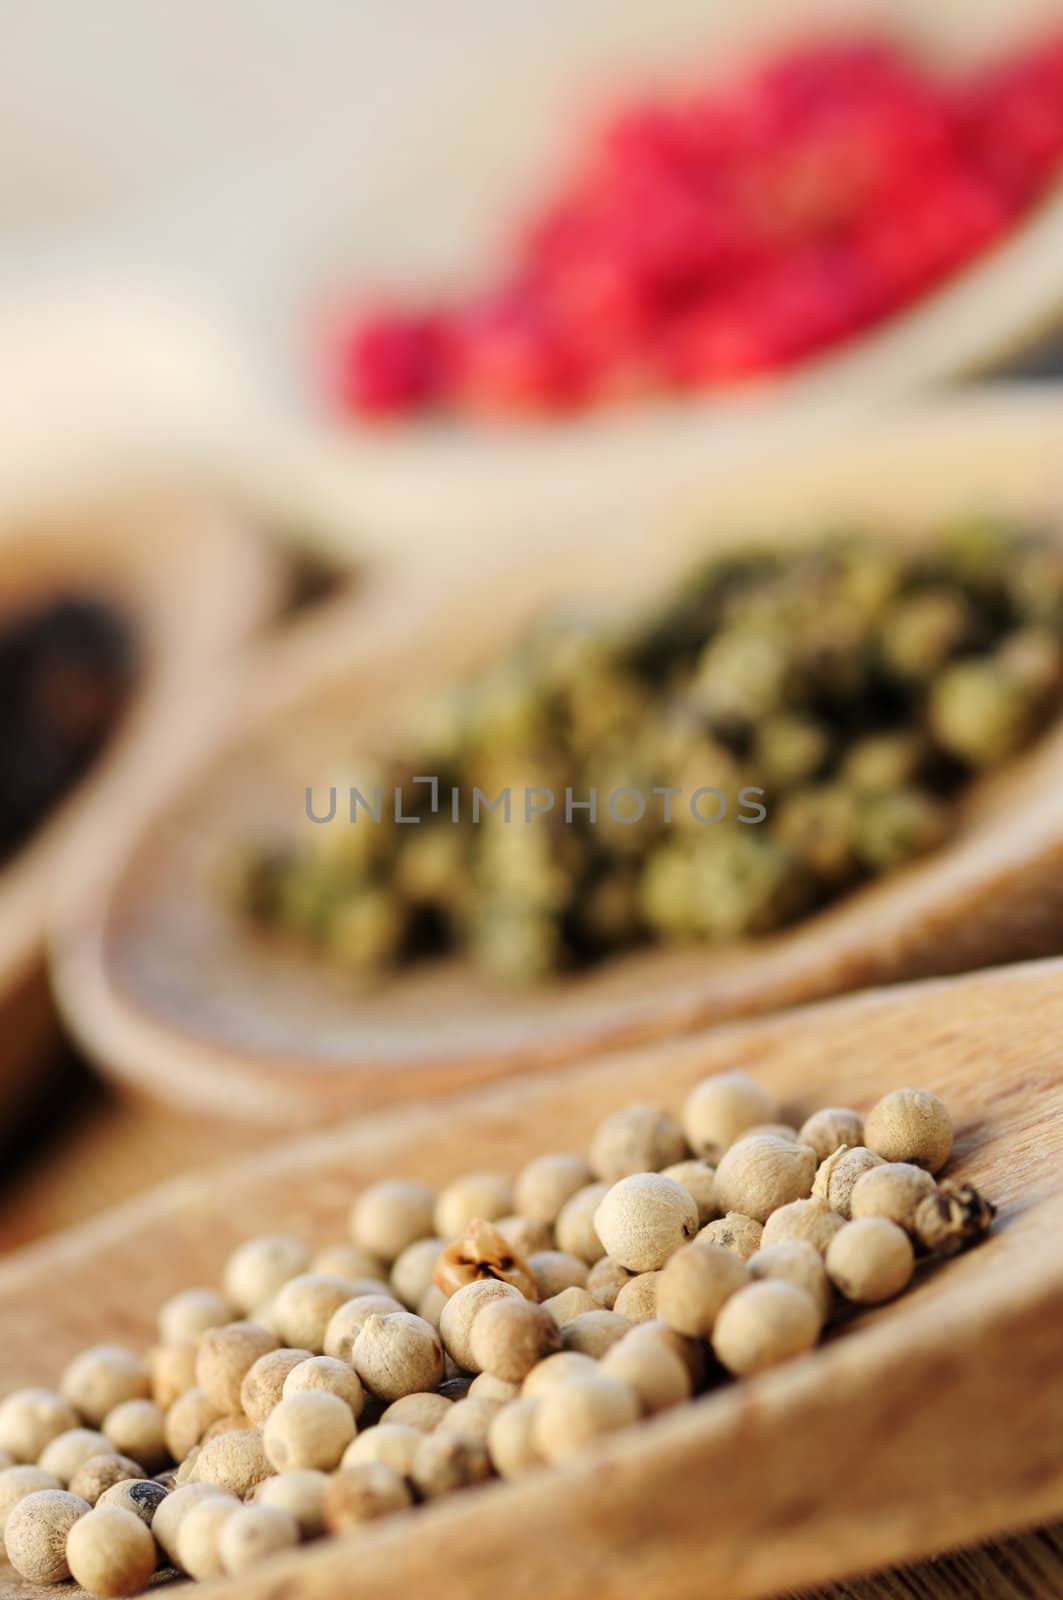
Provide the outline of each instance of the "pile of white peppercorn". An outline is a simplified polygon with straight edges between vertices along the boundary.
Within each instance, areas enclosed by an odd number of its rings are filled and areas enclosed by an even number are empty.
[[[950,1255],[986,1234],[995,1209],[970,1185],[937,1180],[953,1149],[950,1116],[936,1095],[910,1087],[887,1094],[865,1116],[838,1107],[817,1111],[799,1128],[783,1123],[769,1094],[742,1071],[706,1078],[689,1095],[679,1121],[655,1105],[630,1105],[599,1126],[587,1158],[561,1152],[535,1158],[513,1179],[494,1171],[462,1175],[437,1194],[412,1177],[378,1181],[354,1201],[350,1241],[317,1250],[286,1234],[252,1238],[229,1257],[221,1288],[189,1287],[160,1308],[157,1343],[146,1353],[100,1345],[74,1358],[54,1391],[24,1388],[0,1402],[0,1531],[11,1567],[34,1584],[74,1580],[98,1597],[135,1595],[163,1564],[196,1579],[242,1574],[277,1550],[359,1525],[497,1475],[508,1479],[565,1459],[602,1435],[683,1402],[730,1376],[746,1377],[811,1349],[842,1306],[883,1303],[907,1287],[919,1257]]]

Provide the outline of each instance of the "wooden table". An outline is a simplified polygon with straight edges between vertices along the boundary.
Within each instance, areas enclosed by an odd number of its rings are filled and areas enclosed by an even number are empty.
[[[239,1125],[178,1116],[169,1111],[121,1100],[91,1075],[77,1059],[69,1055],[58,1062],[25,1126],[0,1154],[0,1253],[82,1220],[176,1173],[212,1163],[271,1142],[271,1134]],[[792,1597],[788,1600],[1059,1600],[1063,1593],[1063,1526],[902,1569]]]

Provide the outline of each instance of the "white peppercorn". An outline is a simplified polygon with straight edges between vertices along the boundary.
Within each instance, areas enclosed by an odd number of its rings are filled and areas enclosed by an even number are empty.
[[[750,1217],[738,1212],[731,1211],[707,1224],[697,1235],[697,1241],[718,1245],[733,1252],[744,1260],[748,1260],[762,1245],[763,1225]]]
[[[615,1312],[597,1308],[585,1312],[567,1321],[561,1329],[561,1347],[589,1355],[598,1361],[628,1332],[632,1325],[625,1317]]]
[[[540,1400],[534,1397],[517,1399],[503,1406],[492,1419],[488,1432],[487,1446],[489,1455],[496,1472],[505,1479],[517,1477],[543,1463],[543,1459],[534,1442],[534,1422]]]
[[[440,1393],[417,1392],[400,1397],[386,1408],[380,1419],[381,1424],[400,1424],[423,1433],[432,1432],[439,1425],[455,1403]]]
[[[673,1328],[688,1336],[709,1338],[719,1313],[726,1301],[749,1281],[749,1271],[741,1256],[724,1248],[698,1239],[676,1252],[661,1272],[656,1289],[656,1314]]]
[[[248,1431],[256,1426],[252,1419],[242,1412],[220,1416],[210,1423],[203,1435],[200,1444],[204,1445],[213,1440],[226,1434],[241,1431]]]
[[[596,1177],[610,1184],[637,1173],[655,1172],[684,1159],[689,1153],[682,1130],[668,1112],[653,1104],[635,1104],[612,1113],[597,1129],[591,1144],[590,1164]]]
[[[57,1475],[38,1466],[20,1464],[7,1467],[0,1472],[0,1543],[2,1540],[6,1521],[15,1503],[29,1495],[40,1491],[58,1489],[64,1486]]]
[[[602,1371],[571,1378],[562,1385],[549,1388],[542,1397],[533,1421],[533,1439],[536,1448],[548,1462],[566,1459],[602,1435],[627,1426],[638,1420],[641,1410],[639,1398],[631,1385]]]
[[[198,1581],[203,1581],[223,1575],[220,1552],[220,1536],[225,1523],[241,1508],[239,1500],[214,1488],[212,1493],[189,1508],[180,1521],[176,1538],[176,1564],[190,1577]]]
[[[70,1492],[93,1507],[106,1489],[124,1480],[143,1478],[147,1475],[142,1465],[133,1459],[109,1450],[107,1452],[91,1457],[80,1466],[70,1483]]]
[[[436,1430],[433,1434],[420,1436],[411,1474],[412,1482],[422,1499],[429,1500],[482,1481],[490,1474],[490,1462],[485,1445]]]
[[[288,1235],[259,1235],[243,1243],[230,1256],[224,1269],[223,1286],[226,1297],[240,1316],[246,1317],[271,1300],[288,1280],[307,1272],[311,1254],[301,1240]]]
[[[147,1528],[151,1527],[157,1510],[169,1492],[165,1486],[154,1478],[122,1480],[104,1491],[97,1502],[97,1508],[114,1506],[128,1511],[137,1516]]]
[[[811,1349],[819,1338],[821,1319],[819,1308],[807,1292],[782,1279],[765,1279],[749,1283],[726,1302],[717,1318],[712,1338],[712,1347],[721,1364],[738,1377],[751,1375]]]
[[[609,1255],[623,1266],[636,1273],[658,1270],[680,1246],[694,1236],[698,1229],[697,1207],[689,1191],[675,1181],[657,1173],[643,1172],[622,1179],[613,1186],[599,1205],[594,1218],[595,1227]]]
[[[797,1129],[791,1124],[781,1122],[757,1123],[744,1131],[742,1138],[760,1135],[767,1135],[783,1139],[786,1143],[796,1144],[800,1142]]]
[[[351,1233],[355,1243],[387,1262],[393,1262],[409,1244],[433,1234],[434,1193],[428,1186],[416,1180],[401,1177],[381,1180],[364,1191],[355,1202],[351,1214]]]
[[[686,1139],[695,1155],[714,1162],[751,1127],[775,1121],[776,1108],[772,1097],[745,1072],[737,1070],[708,1077],[694,1087],[684,1104],[682,1122]]]
[[[199,1387],[195,1387],[179,1398],[167,1411],[164,1424],[164,1437],[167,1449],[171,1457],[178,1462],[184,1461],[194,1446],[199,1444],[208,1428],[222,1413]]]
[[[67,1486],[83,1463],[93,1456],[108,1452],[111,1448],[110,1443],[102,1432],[93,1429],[75,1428],[57,1436],[52,1440],[41,1454],[38,1465],[49,1473],[55,1475],[63,1486]]]
[[[891,1162],[870,1169],[862,1175],[853,1188],[850,1205],[852,1219],[876,1216],[886,1217],[910,1233],[914,1232],[916,1210],[922,1201],[936,1193],[937,1185],[932,1175],[924,1169],[911,1163]]]
[[[847,1220],[851,1213],[851,1196],[856,1183],[863,1174],[882,1163],[882,1157],[865,1147],[851,1147],[841,1146],[819,1165],[813,1186],[813,1196],[822,1200],[834,1211]]]
[[[386,1400],[394,1400],[405,1394],[435,1388],[442,1379],[444,1361],[443,1344],[437,1331],[414,1313],[400,1311],[370,1317],[363,1326],[354,1346],[353,1363],[358,1376],[371,1393]]]
[[[246,1428],[227,1432],[204,1443],[200,1448],[195,1465],[195,1478],[201,1482],[207,1482],[242,1499],[246,1497],[262,1479],[268,1476],[273,1465],[265,1450],[263,1430],[256,1428]]]
[[[195,1386],[195,1370],[198,1336],[152,1346],[148,1351],[146,1357],[150,1378],[150,1396],[165,1411],[188,1389]]]
[[[138,1594],[146,1587],[155,1570],[157,1558],[155,1542],[148,1528],[134,1513],[121,1506],[99,1506],[73,1524],[67,1537],[66,1557],[73,1580],[90,1594],[106,1600]]]
[[[196,1339],[209,1328],[222,1325],[233,1319],[228,1299],[217,1290],[207,1287],[194,1287],[180,1292],[169,1298],[159,1310],[157,1321],[160,1342],[165,1345]]]
[[[335,1395],[321,1391],[305,1391],[284,1398],[271,1414],[263,1427],[262,1442],[267,1460],[276,1472],[306,1468],[329,1471],[336,1467],[355,1434],[355,1423],[349,1407]]]
[[[560,1327],[576,1317],[600,1308],[588,1290],[573,1286],[541,1303],[542,1309],[548,1312]]]
[[[613,1311],[632,1322],[637,1324],[657,1317],[657,1292],[661,1275],[659,1271],[640,1273],[631,1278],[619,1291],[614,1302]]]
[[[491,1420],[504,1403],[485,1397],[467,1397],[453,1404],[434,1432],[447,1437],[459,1439],[467,1443],[485,1445]]]
[[[557,1248],[564,1253],[576,1256],[591,1266],[605,1255],[605,1249],[594,1226],[594,1213],[611,1186],[604,1182],[592,1182],[577,1190],[563,1205],[556,1220],[555,1233]]]
[[[558,1323],[547,1309],[524,1298],[505,1297],[482,1307],[470,1327],[470,1349],[477,1369],[509,1382],[520,1383],[533,1365],[561,1349],[561,1333]]]
[[[439,1330],[443,1309],[449,1298],[437,1284],[433,1283],[422,1297],[417,1306],[417,1314]]]
[[[818,1110],[807,1118],[799,1130],[799,1140],[815,1149],[818,1162],[822,1162],[842,1146],[855,1147],[864,1145],[864,1128],[863,1119],[858,1112],[847,1108],[831,1107]]]
[[[335,1312],[355,1295],[355,1285],[349,1280],[324,1274],[305,1273],[288,1280],[276,1294],[272,1308],[272,1324],[287,1347],[308,1349],[312,1354],[323,1354],[326,1331]]]
[[[449,1241],[460,1237],[475,1218],[490,1222],[512,1212],[514,1208],[513,1187],[511,1180],[503,1174],[488,1172],[466,1174],[452,1181],[439,1193],[434,1210],[433,1225],[427,1229]]]
[[[534,1253],[552,1249],[555,1243],[553,1227],[522,1216],[514,1214],[495,1219],[494,1225],[508,1244],[526,1260]]]
[[[691,1158],[664,1169],[662,1175],[670,1178],[682,1185],[691,1194],[697,1208],[699,1228],[721,1214],[715,1191],[715,1168],[705,1161],[697,1158]]]
[[[625,1383],[636,1394],[642,1414],[649,1416],[690,1399],[692,1388],[690,1373],[679,1355],[645,1324],[634,1329],[610,1349],[601,1362],[601,1372]]]
[[[586,1289],[598,1306],[604,1309],[615,1309],[615,1300],[620,1291],[633,1275],[606,1255],[600,1261],[595,1262],[588,1273]]]
[[[280,1550],[293,1547],[299,1542],[299,1527],[294,1517],[284,1509],[266,1504],[243,1505],[229,1518],[224,1521],[219,1534],[219,1555],[223,1571],[229,1576],[238,1577]]]
[[[421,1299],[433,1282],[433,1276],[436,1264],[447,1243],[435,1234],[413,1242],[404,1249],[393,1263],[390,1275],[390,1288],[399,1301],[408,1309],[416,1310]]]
[[[468,1398],[488,1398],[505,1404],[519,1397],[522,1385],[501,1380],[488,1373],[482,1371],[471,1383],[468,1392]]]
[[[465,1286],[450,1297],[443,1308],[440,1321],[439,1332],[448,1355],[465,1371],[476,1372],[475,1359],[471,1350],[470,1335],[473,1322],[480,1310],[495,1298],[519,1296],[519,1291],[509,1284],[496,1280],[482,1280]]]
[[[946,1106],[939,1097],[923,1089],[901,1088],[884,1096],[870,1109],[865,1119],[865,1144],[888,1162],[910,1163],[936,1174],[945,1165],[953,1148],[953,1128]]]
[[[726,1212],[739,1212],[763,1224],[774,1210],[794,1200],[809,1197],[816,1173],[816,1157],[811,1147],[791,1143],[774,1135],[761,1134],[745,1136],[730,1147],[721,1158],[715,1173],[716,1194],[720,1207]]]
[[[536,1297],[541,1302],[553,1297],[568,1287],[584,1287],[588,1276],[588,1265],[578,1257],[559,1250],[547,1250],[533,1254],[528,1260],[527,1264],[535,1283]]]
[[[403,1310],[403,1306],[399,1300],[388,1294],[370,1294],[347,1300],[332,1314],[325,1332],[323,1352],[326,1356],[351,1364],[355,1342],[368,1318],[373,1315],[382,1315]]]
[[[195,1505],[208,1498],[230,1499],[213,1484],[195,1482],[178,1486],[171,1491],[157,1509],[152,1524],[152,1533],[161,1549],[172,1564],[178,1564],[177,1539],[183,1520]]]
[[[44,1388],[24,1388],[10,1393],[0,1403],[0,1446],[17,1462],[35,1463],[49,1443],[61,1434],[77,1427],[79,1418],[70,1401]]]
[[[554,1224],[566,1203],[580,1190],[592,1182],[593,1174],[589,1163],[582,1157],[566,1153],[555,1153],[538,1157],[527,1164],[518,1175],[514,1189],[515,1206],[518,1213],[540,1223]]]
[[[472,1281],[492,1279],[510,1283],[528,1298],[536,1299],[536,1287],[528,1264],[491,1223],[481,1219],[473,1219],[467,1226],[461,1237],[445,1247],[438,1257],[434,1270],[434,1281],[448,1296]]]
[[[263,1355],[278,1348],[281,1342],[273,1333],[254,1323],[239,1321],[208,1330],[201,1337],[196,1360],[197,1385],[221,1414],[239,1412],[242,1382],[250,1367]]]
[[[123,1402],[108,1413],[103,1422],[102,1430],[116,1453],[130,1457],[140,1462],[148,1475],[161,1469],[168,1457],[165,1435],[165,1417],[162,1408],[152,1400],[138,1399]]]
[[[275,1475],[262,1481],[255,1489],[254,1502],[284,1511],[293,1517],[303,1539],[312,1539],[324,1532],[324,1499],[330,1479],[327,1474],[313,1469],[299,1469]]]
[[[555,1387],[567,1384],[572,1379],[597,1372],[597,1363],[581,1353],[563,1351],[545,1359],[529,1372],[522,1385],[521,1398],[539,1398]]]
[[[351,1242],[339,1241],[324,1246],[311,1257],[308,1269],[311,1273],[338,1277],[352,1281],[367,1279],[375,1281],[387,1281],[388,1267],[385,1261],[373,1252]]]
[[[240,1392],[240,1408],[253,1424],[263,1424],[282,1396],[285,1380],[293,1369],[310,1358],[310,1352],[302,1349],[290,1349],[282,1347],[265,1353],[252,1363],[243,1377]]]
[[[331,1533],[339,1534],[354,1526],[406,1509],[413,1500],[404,1478],[382,1462],[369,1462],[349,1467],[344,1467],[330,1480],[324,1503],[325,1525]]]
[[[826,1267],[831,1280],[847,1299],[864,1304],[877,1304],[889,1299],[906,1287],[914,1271],[914,1251],[905,1230],[885,1218],[875,1216],[849,1222],[833,1239],[826,1255]]]
[[[822,1254],[810,1243],[797,1240],[789,1240],[766,1246],[756,1253],[748,1264],[751,1278],[756,1281],[764,1279],[777,1279],[788,1282],[808,1293],[817,1306],[822,1321],[826,1321],[832,1302],[832,1289]]]
[[[323,1356],[315,1356],[304,1360],[290,1370],[284,1380],[282,1392],[284,1399],[301,1392],[325,1392],[334,1395],[348,1406],[355,1420],[362,1414],[366,1399],[361,1380],[351,1366],[334,1358]]]
[[[818,1196],[797,1200],[780,1207],[770,1215],[765,1223],[760,1248],[764,1248],[787,1242],[801,1242],[809,1244],[824,1255],[836,1232],[845,1224],[845,1219]]]
[[[132,1351],[118,1346],[99,1345],[82,1352],[65,1368],[60,1385],[61,1393],[90,1425],[98,1426],[113,1408],[127,1399],[147,1398],[149,1392],[150,1378],[145,1361]]]
[[[19,1499],[9,1512],[4,1531],[5,1552],[11,1565],[20,1576],[35,1584],[56,1584],[64,1581],[71,1575],[66,1556],[67,1538],[75,1523],[91,1509],[86,1502],[68,1491],[43,1488]]]
[[[370,1463],[380,1463],[389,1467],[401,1477],[406,1478],[412,1473],[413,1463],[419,1441],[425,1435],[422,1430],[397,1422],[382,1422],[362,1433],[358,1434],[345,1451],[340,1464],[342,1469]]]

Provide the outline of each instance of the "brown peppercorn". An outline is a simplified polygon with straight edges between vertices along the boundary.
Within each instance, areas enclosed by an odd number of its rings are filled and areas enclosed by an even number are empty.
[[[775,1279],[753,1281],[730,1298],[722,1309],[713,1332],[712,1347],[721,1364],[738,1377],[751,1375],[811,1349],[818,1339],[821,1326],[820,1311],[809,1294],[789,1282]]]
[[[438,1257],[433,1274],[435,1283],[448,1295],[474,1281],[493,1279],[511,1284],[529,1299],[537,1299],[535,1282],[527,1263],[490,1222],[475,1218],[468,1225],[461,1237],[445,1247]]]
[[[310,1358],[310,1351],[282,1348],[269,1351],[252,1363],[243,1378],[240,1393],[240,1408],[253,1424],[263,1424],[281,1399],[286,1378],[295,1367]]]
[[[833,1239],[826,1255],[826,1267],[831,1280],[847,1299],[863,1304],[878,1304],[893,1297],[908,1285],[914,1269],[914,1254],[910,1240],[902,1228],[882,1217],[869,1217],[848,1223]]]
[[[86,1501],[67,1491],[45,1488],[21,1498],[11,1509],[4,1529],[4,1542],[7,1559],[18,1574],[30,1582],[43,1585],[61,1583],[71,1575],[66,1555],[67,1538],[75,1523],[91,1510]]]
[[[541,1302],[554,1297],[569,1287],[585,1287],[588,1275],[588,1265],[579,1258],[559,1250],[547,1250],[536,1253],[529,1258],[527,1264],[535,1283],[537,1299]]]
[[[585,1312],[567,1321],[561,1329],[562,1348],[590,1355],[594,1360],[599,1360],[628,1332],[632,1325],[625,1317],[615,1312],[597,1308]]]
[[[148,1528],[133,1512],[118,1506],[99,1506],[74,1523],[68,1534],[66,1550],[67,1560],[73,1580],[90,1594],[105,1600],[115,1600],[140,1593],[147,1585],[155,1570],[157,1558],[156,1544]]]
[[[70,1492],[93,1507],[104,1492],[115,1484],[130,1479],[142,1479],[147,1475],[142,1465],[131,1458],[112,1452],[91,1456],[77,1471],[70,1483]]]
[[[882,1158],[866,1147],[849,1147],[841,1146],[821,1163],[817,1170],[812,1192],[814,1197],[823,1201],[835,1212],[848,1220],[851,1215],[851,1197],[856,1184],[865,1173],[882,1163]]]
[[[698,1239],[677,1252],[662,1270],[657,1286],[656,1314],[673,1328],[687,1336],[707,1338],[711,1335],[717,1317],[727,1299],[749,1281],[749,1271],[744,1261],[734,1252]]]
[[[407,1508],[412,1504],[412,1496],[402,1476],[382,1462],[376,1461],[343,1468],[330,1479],[324,1498],[324,1523],[330,1533],[339,1534],[351,1528]]]
[[[865,1120],[865,1141],[868,1147],[885,1160],[891,1162],[910,1163],[936,1174],[945,1164],[952,1150],[953,1130],[947,1109],[940,1098],[923,1089],[903,1088],[888,1093],[872,1107]]]
[[[610,1185],[603,1182],[592,1182],[581,1188],[567,1200],[556,1219],[555,1230],[557,1247],[562,1252],[577,1257],[592,1266],[605,1255],[605,1249],[594,1226],[594,1215],[600,1202],[608,1192]]]
[[[864,1145],[864,1124],[860,1114],[847,1108],[829,1107],[814,1112],[802,1125],[799,1131],[799,1141],[810,1146],[816,1151],[817,1161],[822,1162],[842,1146],[855,1147]]]
[[[242,1321],[209,1330],[202,1335],[197,1353],[196,1368],[197,1387],[201,1389],[220,1414],[239,1412],[242,1383],[250,1367],[263,1355],[278,1348],[281,1341],[272,1333],[255,1323]]]
[[[394,1400],[406,1394],[436,1388],[443,1377],[444,1365],[443,1344],[437,1331],[414,1313],[401,1311],[388,1314],[371,1316],[363,1326],[354,1346],[353,1363],[359,1377],[370,1393],[387,1400]]]
[[[531,1220],[550,1225],[555,1224],[564,1206],[579,1191],[592,1183],[593,1174],[589,1163],[582,1157],[566,1153],[554,1153],[536,1158],[525,1166],[516,1179],[514,1190],[516,1211]]]
[[[470,1347],[477,1369],[509,1382],[520,1383],[534,1364],[561,1349],[561,1330],[551,1313],[532,1301],[507,1297],[483,1306],[470,1328]]]
[[[845,1225],[845,1219],[822,1199],[814,1196],[808,1199],[797,1200],[779,1208],[770,1215],[765,1224],[761,1242],[761,1249],[787,1242],[801,1242],[809,1244],[821,1253],[825,1253],[834,1234]]]
[[[853,1189],[850,1204],[852,1219],[882,1215],[910,1233],[914,1231],[916,1209],[922,1201],[936,1193],[936,1181],[926,1170],[909,1163],[885,1163],[870,1169],[860,1177]]]
[[[364,1191],[355,1202],[351,1214],[351,1232],[355,1243],[387,1262],[393,1262],[410,1244],[433,1234],[434,1192],[426,1185],[413,1179],[394,1178],[379,1181]]]
[[[776,1209],[793,1201],[810,1196],[816,1172],[816,1157],[811,1147],[794,1144],[776,1135],[746,1135],[730,1147],[723,1155],[716,1170],[715,1183],[718,1202],[725,1212],[739,1212],[763,1224]]]
[[[713,1163],[752,1126],[773,1122],[777,1110],[772,1097],[745,1072],[733,1071],[710,1076],[695,1086],[685,1102],[682,1121],[686,1139],[696,1155]]]
[[[194,1476],[197,1481],[209,1483],[242,1499],[261,1481],[270,1474],[271,1464],[264,1449],[263,1432],[257,1428],[245,1429],[225,1433],[204,1443],[196,1459]]]
[[[763,1225],[750,1217],[738,1212],[731,1211],[707,1224],[698,1234],[696,1242],[704,1242],[717,1245],[734,1253],[746,1261],[762,1246]]]
[[[921,1201],[915,1212],[914,1229],[917,1239],[926,1250],[941,1256],[952,1256],[982,1239],[990,1231],[997,1208],[971,1184],[944,1180],[933,1194]]]
[[[635,1104],[612,1113],[597,1129],[590,1149],[590,1164],[596,1177],[612,1185],[624,1178],[639,1173],[654,1172],[684,1159],[689,1153],[682,1130],[669,1113],[655,1105]]]

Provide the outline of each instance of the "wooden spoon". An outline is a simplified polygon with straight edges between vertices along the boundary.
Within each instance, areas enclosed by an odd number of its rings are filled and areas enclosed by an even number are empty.
[[[944,516],[988,510],[1019,518],[1054,519],[1059,501],[1063,406],[1049,393],[1000,391],[922,411],[873,433],[843,436],[816,456],[782,457],[754,479],[719,479],[691,515],[640,540],[602,529],[558,558],[464,572],[465,588],[442,599],[433,585],[395,579],[355,616],[341,611],[255,660],[212,701],[208,733],[201,703],[169,731],[149,778],[103,826],[82,835],[72,871],[93,873],[93,884],[78,886],[79,915],[60,917],[55,940],[57,986],[68,1022],[103,1068],[139,1090],[234,1115],[290,1124],[523,1068],[555,1066],[596,1048],[636,1041],[876,982],[961,970],[1058,950],[1063,914],[1063,821],[1057,797],[1063,777],[1063,729],[969,796],[947,848],[775,937],[754,944],[638,954],[534,993],[502,989],[458,961],[413,970],[370,993],[302,955],[248,933],[224,907],[218,877],[226,857],[248,837],[314,831],[304,819],[304,788],[348,780],[367,748],[389,741],[429,692],[491,660],[534,615],[560,601],[630,602],[679,577],[707,550],[741,538],[800,541],[838,523],[879,528],[899,539],[923,539]]]
[[[156,1191],[0,1265],[0,1387],[55,1381],[64,1362],[90,1341],[150,1341],[156,1305],[178,1287],[216,1280],[226,1254],[242,1236],[288,1228],[322,1243],[345,1236],[350,1200],[359,1187],[385,1174],[413,1173],[435,1185],[471,1168],[511,1171],[546,1149],[585,1149],[595,1125],[612,1109],[640,1098],[676,1108],[703,1075],[739,1065],[751,1069],[795,1119],[819,1103],[866,1107],[890,1088],[917,1083],[945,1096],[958,1130],[951,1172],[978,1185],[1001,1207],[992,1237],[973,1252],[921,1273],[908,1295],[851,1323],[813,1354],[613,1438],[557,1471],[470,1493],[362,1531],[353,1541],[310,1546],[203,1597],[386,1600],[421,1593],[472,1600],[518,1597],[699,1600],[751,1600],[1038,1524],[1063,1514],[1063,1376],[1058,1347],[1063,1305],[1063,962],[1053,961],[866,994],[598,1060],[557,1078],[496,1085],[449,1099],[394,1109]],[[0,1568],[0,1600],[31,1593]]]
[[[8,608],[58,593],[83,592],[109,603],[132,624],[142,661],[141,682],[115,734],[82,782],[62,800],[0,874],[0,1121],[27,1083],[27,1075],[55,1021],[45,979],[44,936],[47,909],[63,849],[89,815],[105,813],[167,704],[197,670],[219,659],[263,617],[279,597],[279,567],[247,524],[209,504],[116,505],[85,520],[20,526],[0,539],[0,619]]]

